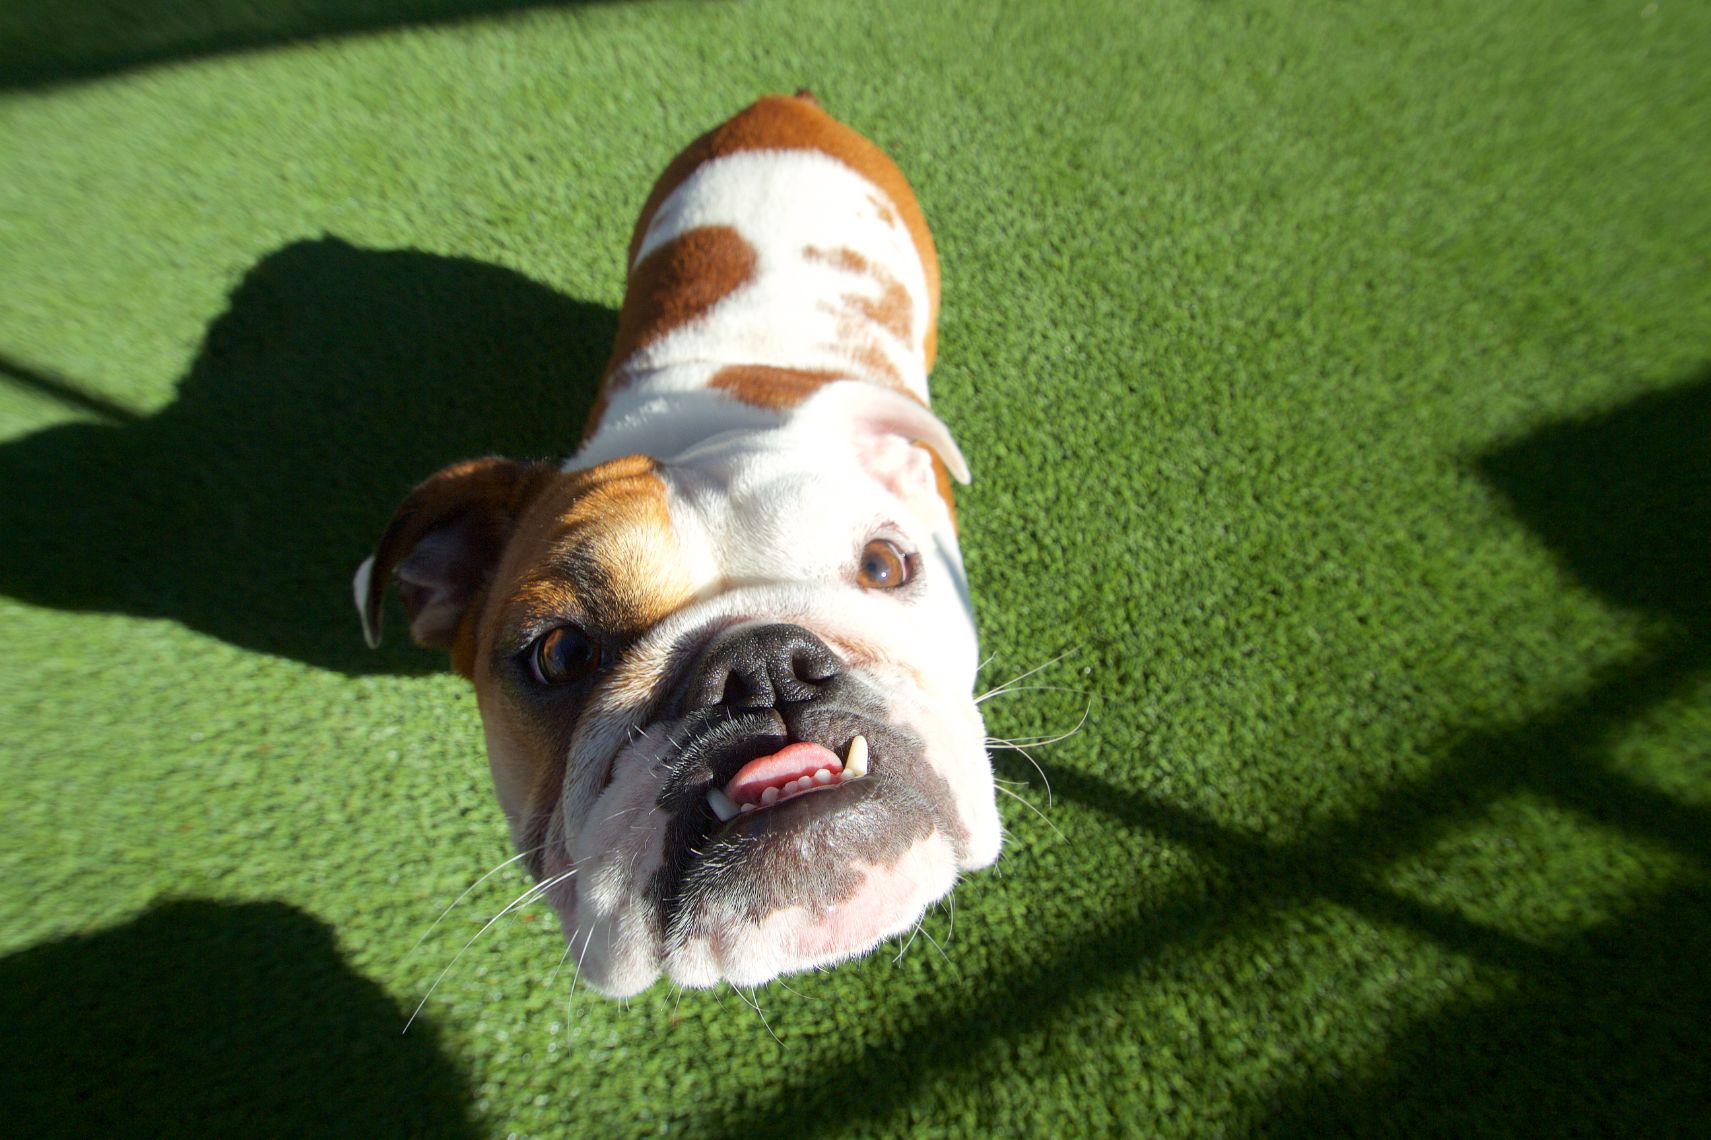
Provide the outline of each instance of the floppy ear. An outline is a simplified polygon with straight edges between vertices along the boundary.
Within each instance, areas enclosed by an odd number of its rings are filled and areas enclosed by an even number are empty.
[[[972,480],[967,464],[949,431],[924,402],[907,393],[868,382],[850,380],[824,385],[800,406],[795,415],[812,422],[812,429],[834,439],[839,432],[851,437],[859,460],[868,473],[910,503],[922,495],[933,494],[942,499],[956,525],[949,478],[965,484]]]
[[[388,583],[396,576],[400,597],[409,615],[411,636],[419,645],[451,649],[465,613],[486,587],[519,513],[556,467],[546,463],[524,464],[496,456],[450,465],[415,487],[396,511],[372,555],[359,566],[352,584],[365,638],[371,648],[380,644],[382,606]]]

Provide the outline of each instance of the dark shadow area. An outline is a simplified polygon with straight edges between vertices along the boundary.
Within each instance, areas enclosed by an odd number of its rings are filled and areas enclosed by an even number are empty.
[[[0,1034],[8,1057],[0,1069],[0,1115],[9,1136],[472,1136],[466,1080],[441,1050],[434,1027],[419,1019],[404,1034],[405,1016],[381,988],[352,970],[341,958],[329,927],[284,903],[169,902],[120,927],[36,946],[0,960]]]
[[[172,405],[147,418],[90,406],[88,396],[67,402],[115,422],[59,425],[0,446],[0,591],[37,605],[168,618],[243,647],[347,672],[421,672],[444,668],[443,655],[412,648],[395,621],[381,651],[364,648],[349,582],[409,487],[450,461],[497,452],[523,458],[561,458],[574,449],[616,327],[613,309],[574,301],[511,271],[471,260],[407,251],[370,251],[331,238],[292,244],[251,269],[211,328]],[[47,393],[81,388],[0,359],[0,381]]]
[[[1706,1040],[1711,994],[1704,972],[1704,947],[1711,944],[1711,891],[1678,891],[1666,895],[1632,918],[1595,933],[1556,958],[1548,971],[1523,974],[1515,995],[1495,1005],[1453,1006],[1416,1027],[1361,1079],[1317,1084],[1295,1090],[1282,1110],[1265,1124],[1267,1134],[1313,1137],[1330,1135],[1587,1136],[1704,1136],[1711,1132],[1711,1049]]]
[[[1711,980],[1704,969],[1704,947],[1711,945],[1711,814],[1621,777],[1607,763],[1612,739],[1649,708],[1701,680],[1711,668],[1711,371],[1681,385],[1594,417],[1555,424],[1480,460],[1479,469],[1576,578],[1613,605],[1664,617],[1670,628],[1649,658],[1606,680],[1527,733],[1478,737],[1457,749],[1457,763],[1513,772],[1513,782],[1593,820],[1673,848],[1697,862],[1696,878],[1615,923],[1590,931],[1519,972],[1515,995],[1497,1004],[1453,1008],[1416,1026],[1361,1078],[1298,1088],[1270,1122],[1279,1134],[1434,1132],[1489,1135],[1711,1135]]]
[[[1259,1133],[1296,1135],[1711,1134],[1710,978],[1700,964],[1711,938],[1711,813],[1624,778],[1608,764],[1611,743],[1642,714],[1701,682],[1711,670],[1706,614],[1711,476],[1711,375],[1594,419],[1551,427],[1481,463],[1524,520],[1582,580],[1616,604],[1647,609],[1670,623],[1654,652],[1528,725],[1461,738],[1428,778],[1391,791],[1359,816],[1283,845],[1257,838],[1107,779],[1041,762],[1056,797],[1102,812],[1146,843],[1151,836],[1186,845],[1203,861],[1204,881],[1163,896],[1137,881],[1131,899],[1107,907],[1073,929],[1036,931],[1026,955],[919,1006],[893,1039],[848,1060],[834,1088],[812,1078],[771,1090],[742,1121],[747,1135],[799,1135],[820,1125],[891,1124],[911,1111],[935,1079],[970,1073],[979,1057],[1041,1031],[1086,994],[1126,983],[1164,948],[1203,948],[1265,930],[1283,910],[1313,899],[1328,899],[1381,926],[1400,929],[1516,976],[1514,995],[1493,1004],[1458,1005],[1401,1030],[1393,1047],[1364,1072],[1267,1095],[1253,1106]],[[1546,798],[1590,820],[1673,850],[1694,864],[1695,875],[1604,926],[1543,942],[1389,890],[1382,871],[1484,814],[1494,800],[1519,792]],[[1030,780],[1032,763],[1002,752],[995,763],[1005,778]],[[840,1090],[862,1088],[855,1102]]]
[[[400,26],[449,23],[546,7],[567,7],[588,0],[275,0],[266,4],[243,0],[43,0],[10,0],[0,7],[0,90],[38,88],[106,76],[156,64],[290,44],[336,35],[372,32]]]
[[[1580,581],[1617,606],[1654,612],[1678,621],[1687,635],[1703,641],[1711,632],[1711,369],[1695,379],[1596,417],[1550,425],[1513,446],[1481,458],[1478,471],[1507,497],[1520,518]]]

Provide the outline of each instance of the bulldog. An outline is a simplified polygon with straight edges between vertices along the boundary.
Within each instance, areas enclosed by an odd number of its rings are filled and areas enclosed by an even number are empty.
[[[411,490],[353,581],[366,640],[378,645],[384,596],[395,581],[416,643],[443,649],[476,690],[495,788],[516,845],[560,919],[581,978],[611,997],[637,994],[663,973],[681,986],[747,985],[854,957],[911,928],[960,875],[996,859],[1001,833],[983,722],[972,696],[978,646],[958,545],[950,481],[970,478],[962,453],[927,403],[939,290],[936,251],[916,199],[892,160],[804,93],[764,98],[685,148],[654,185],[632,234],[616,342],[578,451],[564,464],[482,457],[448,466]]]

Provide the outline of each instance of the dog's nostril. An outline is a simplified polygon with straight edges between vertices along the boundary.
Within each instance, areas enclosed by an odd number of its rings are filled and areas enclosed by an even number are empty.
[[[738,672],[732,671],[725,679],[717,704],[741,708],[753,694],[753,689]]]
[[[772,708],[814,699],[822,687],[842,674],[842,662],[823,642],[803,628],[785,623],[744,630],[716,640],[702,655],[686,697],[688,708],[728,707],[738,709]]]
[[[792,656],[790,663],[792,672],[795,678],[810,683],[823,683],[834,678],[840,670],[838,662],[822,644],[817,655],[808,647],[799,648]]]

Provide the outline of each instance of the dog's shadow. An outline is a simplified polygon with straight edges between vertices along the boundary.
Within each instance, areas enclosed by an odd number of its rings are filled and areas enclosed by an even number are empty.
[[[474,1136],[469,1083],[433,1024],[419,1017],[413,1023],[385,990],[346,963],[330,927],[285,903],[173,900],[116,927],[42,943],[0,959],[0,1030],[9,1054],[0,1071],[0,1104],[6,1109],[7,1134],[17,1136]]]
[[[0,447],[0,590],[35,605],[169,618],[233,644],[348,673],[426,671],[444,666],[394,633],[378,654],[363,647],[351,598],[350,577],[411,485],[450,461],[495,452],[530,458],[560,457],[572,450],[617,323],[611,307],[571,300],[512,271],[475,261],[408,251],[371,251],[331,238],[290,244],[256,264],[233,293],[228,310],[214,322],[173,403],[153,416],[137,417],[25,368],[0,361],[0,378],[51,390],[109,421],[56,426]]]

